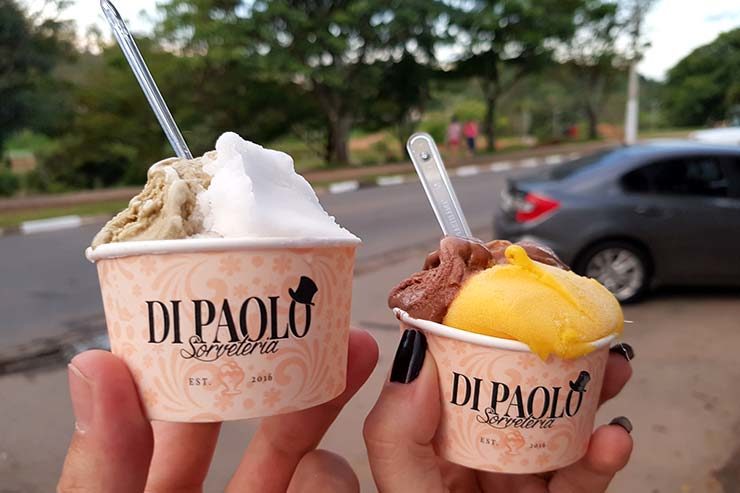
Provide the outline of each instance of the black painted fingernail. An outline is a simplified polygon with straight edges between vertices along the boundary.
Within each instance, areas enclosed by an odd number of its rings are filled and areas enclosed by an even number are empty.
[[[390,381],[405,384],[409,383],[416,379],[420,372],[424,361],[427,347],[427,343],[425,335],[419,331],[411,329],[407,329],[403,334],[394,359],[390,377]]]
[[[629,433],[631,433],[633,429],[633,426],[630,420],[627,417],[621,416],[613,419],[609,424],[612,425],[616,425],[621,427]]]
[[[620,343],[610,348],[610,352],[623,356],[626,360],[631,361],[635,355],[634,350],[632,346],[626,343]]]

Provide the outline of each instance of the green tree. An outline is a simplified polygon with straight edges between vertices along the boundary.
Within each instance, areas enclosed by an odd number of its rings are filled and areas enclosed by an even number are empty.
[[[231,60],[249,67],[249,73],[256,74],[268,81],[294,85],[317,104],[326,127],[325,155],[329,162],[343,164],[349,163],[348,141],[351,127],[361,117],[359,113],[367,101],[376,100],[388,64],[400,63],[408,53],[430,60],[433,47],[437,40],[439,12],[444,8],[435,0],[403,0],[385,1],[305,0],[301,1],[273,0],[240,1],[236,0],[171,0],[162,6],[166,17],[161,29],[186,52],[200,53],[217,60]]]
[[[72,34],[70,25],[51,18],[39,18],[24,11],[16,0],[0,0],[0,102],[0,148],[10,134],[26,127],[31,127],[42,131],[59,126],[63,119],[59,97],[54,100],[49,96],[61,87],[52,77],[52,72],[59,62],[70,55]],[[62,9],[66,2],[55,2],[57,9]]]
[[[598,122],[607,97],[613,90],[620,68],[624,64],[617,47],[617,39],[624,26],[618,17],[617,4],[596,1],[586,2],[578,19],[575,34],[564,47],[565,70],[561,71],[562,81],[579,95],[582,110],[586,118],[589,139],[598,139]]]
[[[364,126],[374,128],[390,127],[395,131],[396,137],[400,143],[402,155],[406,153],[405,146],[406,140],[416,129],[430,99],[430,83],[434,75],[433,69],[426,64],[420,63],[411,53],[407,53],[397,62],[383,63],[383,74],[377,89],[377,95],[375,99],[365,101],[366,107],[363,111],[363,120]]]
[[[673,124],[686,126],[704,125],[727,118],[732,107],[740,103],[740,28],[721,34],[712,42],[694,50],[669,70],[665,87],[664,104]]]
[[[539,0],[535,2],[527,0],[473,0],[458,3],[452,15],[452,23],[459,33],[457,43],[465,48],[464,57],[455,65],[459,76],[476,78],[481,84],[487,109],[483,124],[483,131],[487,138],[487,147],[489,151],[495,150],[495,132],[496,108],[500,98],[527,74],[537,70],[550,61],[555,47],[573,37],[578,16],[582,16],[588,0]]]
[[[53,153],[44,159],[44,170],[50,181],[74,188],[83,188],[142,183],[151,164],[173,154],[126,61],[117,45],[99,45],[94,48],[100,54],[81,54],[75,64],[62,71],[74,82],[75,90],[72,98],[76,111]],[[233,130],[255,141],[268,141],[282,134],[297,120],[305,120],[316,112],[316,107],[289,87],[250,78],[244,68],[204,57],[176,54],[164,49],[154,40],[141,38],[138,44],[193,153],[198,155],[212,149],[216,138],[226,130]]]

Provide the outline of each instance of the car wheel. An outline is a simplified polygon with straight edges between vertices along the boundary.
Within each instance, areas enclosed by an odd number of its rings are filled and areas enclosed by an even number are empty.
[[[621,303],[628,303],[638,300],[648,290],[650,283],[650,264],[647,256],[642,249],[628,242],[620,241],[609,241],[592,246],[580,256],[574,270],[578,273],[597,280],[614,294]]]

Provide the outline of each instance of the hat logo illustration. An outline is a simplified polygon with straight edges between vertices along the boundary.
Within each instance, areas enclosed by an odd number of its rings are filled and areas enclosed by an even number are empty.
[[[586,387],[589,382],[591,378],[589,373],[586,371],[581,371],[578,377],[575,381],[570,381],[569,385],[572,391],[581,393],[586,391]]]
[[[315,282],[310,278],[306,276],[301,276],[298,287],[294,290],[292,287],[288,290],[291,297],[294,301],[301,304],[313,306],[313,299],[318,291],[318,288]]]

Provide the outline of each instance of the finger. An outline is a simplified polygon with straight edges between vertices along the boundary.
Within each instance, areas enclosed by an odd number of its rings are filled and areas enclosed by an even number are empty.
[[[286,493],[313,493],[317,492],[328,493],[360,493],[360,485],[357,477],[348,462],[340,456],[324,450],[314,450],[305,455],[298,465]]]
[[[447,491],[452,492],[480,493],[482,491],[477,476],[477,471],[445,460],[440,458],[437,462]]]
[[[552,478],[549,485],[549,492],[554,493],[597,493],[605,491],[614,475],[627,464],[633,447],[633,442],[627,427],[631,432],[631,426],[612,424],[599,427],[593,435],[586,454],[580,461],[557,472]],[[623,421],[627,418],[618,418]]]
[[[631,346],[624,344],[613,347],[610,351],[600,398],[600,404],[616,396],[623,388],[631,377],[632,373],[632,368],[628,358],[620,347],[625,346],[629,348],[629,354],[634,355]]]
[[[545,493],[549,491],[545,480],[536,475],[530,474],[516,474],[494,473],[484,472],[478,471],[478,482],[482,491],[486,493],[509,493],[513,492],[520,493]]]
[[[375,367],[378,357],[378,348],[376,342],[368,332],[356,329],[350,332],[346,389],[341,395],[331,401],[316,407],[285,415],[263,419],[227,489],[230,492],[258,492],[263,493],[284,492],[288,486],[298,464],[305,455],[316,448],[326,431],[344,406],[365,382]]]
[[[69,365],[69,386],[76,422],[75,429],[58,486],[58,492],[86,492],[123,493],[140,492],[144,490],[153,446],[151,427],[142,410],[134,382],[124,362],[106,351],[89,351],[76,356]]]
[[[216,445],[221,423],[180,423],[152,422],[154,433],[154,453],[147,483],[146,491],[151,493],[170,492],[179,492],[183,493],[200,492],[207,475]]]
[[[364,428],[364,434],[370,465],[378,490],[384,493],[407,492],[442,492],[444,488],[436,454],[431,443],[439,423],[440,415],[440,406],[437,371],[433,358],[426,354],[426,338],[422,332],[410,329],[404,332],[392,366],[390,378],[383,388],[378,401],[366,420]]]

